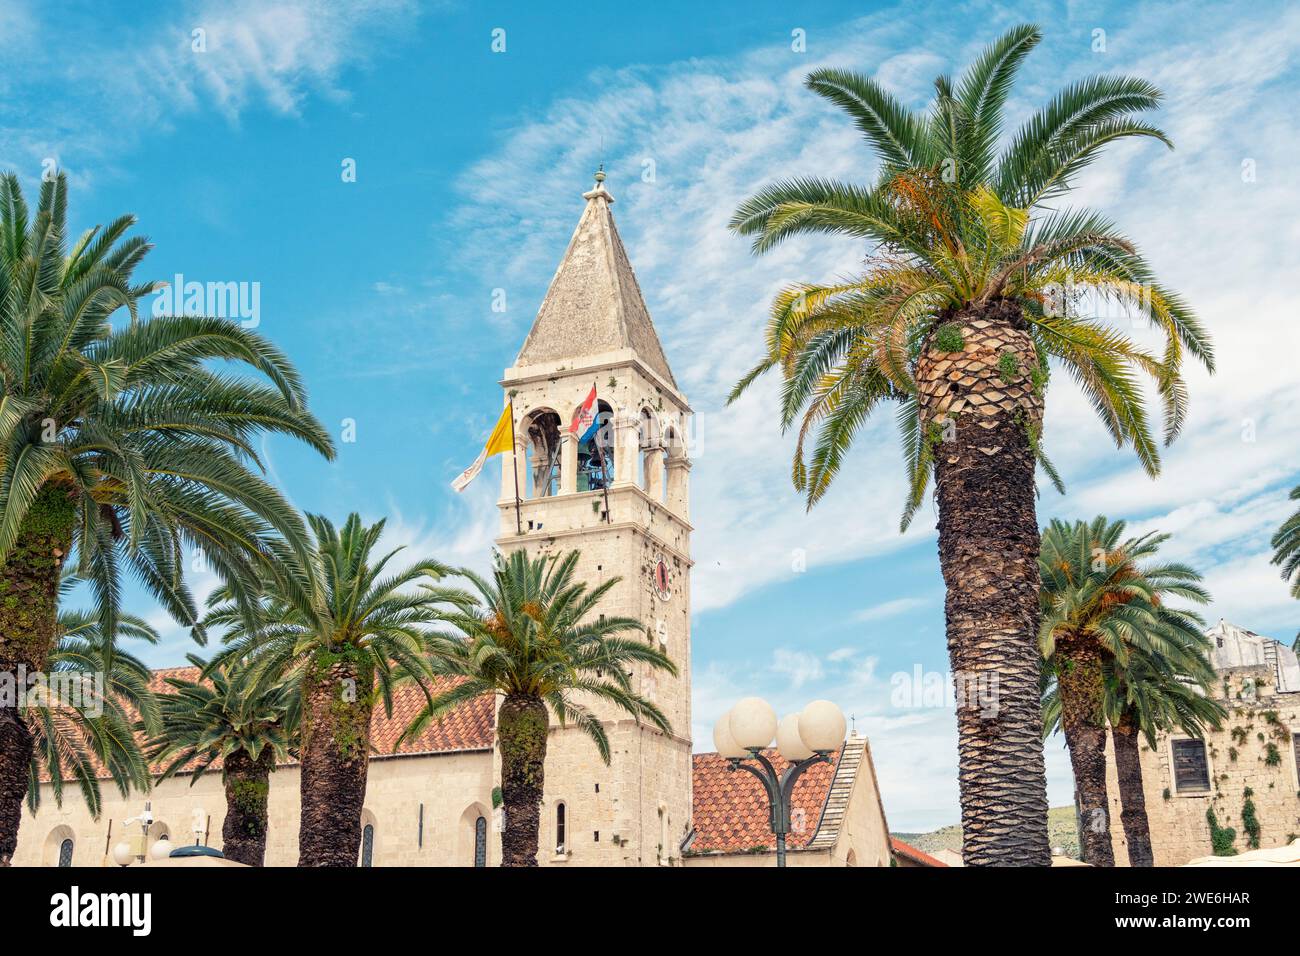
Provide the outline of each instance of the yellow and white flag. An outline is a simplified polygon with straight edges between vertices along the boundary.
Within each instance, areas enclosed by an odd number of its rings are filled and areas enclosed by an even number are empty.
[[[462,492],[479,474],[487,458],[505,452],[514,452],[514,442],[512,406],[507,403],[484,448],[472,465],[463,472],[450,484],[457,493]]]

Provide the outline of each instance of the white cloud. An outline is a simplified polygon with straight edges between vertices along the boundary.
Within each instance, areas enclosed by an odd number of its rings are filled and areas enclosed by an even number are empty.
[[[385,43],[394,42],[419,12],[414,0],[362,0],[340,5],[321,0],[206,0],[177,7],[142,29],[131,29],[112,17],[102,21],[77,15],[72,23],[52,23],[13,1],[0,7],[0,37],[21,36],[25,42],[4,46],[9,80],[0,82],[0,92],[9,92],[3,166],[32,170],[46,156],[58,158],[84,184],[88,166],[108,163],[128,139],[169,127],[181,116],[211,108],[233,124],[244,111],[258,107],[288,116],[298,116],[307,97],[315,95],[346,101],[345,72],[366,64]],[[52,97],[44,93],[56,79],[60,95]],[[30,113],[21,112],[24,101],[33,105]]]
[[[773,653],[771,669],[789,680],[791,687],[796,689],[811,681],[819,679],[824,675],[820,659],[815,655],[805,651],[792,650],[787,648],[777,648]]]
[[[868,608],[853,613],[853,620],[860,622],[874,621],[896,616],[930,603],[925,599],[913,597],[906,597],[883,602]]]

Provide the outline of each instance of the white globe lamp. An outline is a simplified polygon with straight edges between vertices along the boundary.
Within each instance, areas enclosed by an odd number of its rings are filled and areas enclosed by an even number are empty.
[[[155,842],[150,851],[150,857],[154,860],[160,860],[167,859],[173,850],[173,846],[167,837],[165,836]]]
[[[847,725],[846,720],[840,708],[830,701],[817,700],[807,704],[798,717],[798,735],[809,749],[815,752],[827,752],[837,748],[844,742]]]
[[[746,750],[759,749],[768,747],[775,736],[778,722],[776,713],[766,701],[757,697],[748,697],[739,701],[731,711],[729,726],[730,733],[737,744]]]
[[[129,842],[123,841],[115,845],[112,852],[113,859],[116,864],[123,867],[130,865],[135,859],[135,855]]]
[[[716,750],[724,759],[742,759],[748,756],[747,752],[737,744],[729,729],[731,712],[729,711],[722,715],[714,725],[713,738]]]
[[[806,759],[813,756],[813,752],[804,742],[799,732],[800,713],[793,713],[781,718],[777,728],[776,735],[777,746],[781,756],[792,763]]]

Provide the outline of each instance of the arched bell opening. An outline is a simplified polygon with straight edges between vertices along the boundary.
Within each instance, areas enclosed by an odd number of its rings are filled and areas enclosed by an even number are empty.
[[[687,482],[688,468],[685,443],[680,431],[673,425],[665,429],[663,441],[664,471],[665,475],[663,500],[670,509],[684,516],[687,512],[688,494]]]
[[[661,502],[666,499],[666,456],[661,437],[661,428],[658,415],[650,409],[643,407],[638,417],[638,451],[637,460],[638,470],[637,483],[647,495],[653,499]]]
[[[615,479],[615,464],[614,414],[611,406],[603,400],[598,400],[596,412],[592,423],[583,435],[579,436],[577,455],[577,473],[576,492],[607,489]]]
[[[528,413],[523,420],[520,431],[524,438],[525,480],[524,498],[531,499],[553,496],[559,493],[561,480],[561,418],[553,409],[539,408]]]

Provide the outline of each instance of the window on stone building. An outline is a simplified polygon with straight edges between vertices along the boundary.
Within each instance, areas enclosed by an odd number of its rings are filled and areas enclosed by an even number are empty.
[[[74,841],[70,839],[66,839],[61,842],[58,860],[58,866],[62,868],[71,867],[74,848]]]
[[[1297,777],[1297,785],[1300,786],[1300,734],[1293,732],[1291,737],[1293,745],[1293,750],[1295,766]]]
[[[556,852],[561,854],[566,851],[567,831],[567,809],[565,803],[561,802],[556,805]]]
[[[1210,789],[1209,770],[1204,740],[1195,739],[1177,739],[1172,741],[1172,752],[1174,771],[1175,787],[1179,793],[1206,792]]]
[[[474,866],[479,869],[487,866],[487,819],[480,815],[475,822]]]
[[[363,867],[373,867],[374,831],[374,825],[367,824],[363,830],[362,838],[361,859],[360,865]]]

